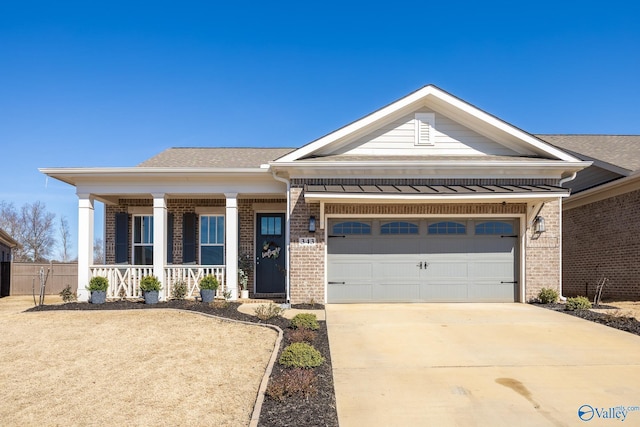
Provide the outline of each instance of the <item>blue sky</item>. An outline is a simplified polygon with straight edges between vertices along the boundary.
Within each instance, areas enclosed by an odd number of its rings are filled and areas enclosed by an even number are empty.
[[[183,146],[301,146],[419,88],[431,83],[531,133],[595,133],[640,134],[640,4],[633,1],[548,1],[526,2],[503,1],[395,2],[355,1],[289,2],[133,1],[85,2],[37,2],[27,1],[0,3],[0,154],[3,166],[0,199],[19,205],[38,200],[45,202],[50,211],[68,218],[76,244],[77,204],[74,188],[39,174],[38,167],[133,166],[167,148]]]

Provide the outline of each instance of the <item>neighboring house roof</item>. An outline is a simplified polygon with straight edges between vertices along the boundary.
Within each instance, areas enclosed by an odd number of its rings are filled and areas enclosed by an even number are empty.
[[[558,147],[588,158],[601,161],[630,171],[635,171],[640,170],[640,135],[606,135],[584,134],[538,134],[537,137]]]
[[[7,233],[4,230],[0,229],[0,243],[1,243],[10,248],[15,248],[18,244],[18,242],[16,241]]]
[[[269,162],[294,150],[294,148],[260,148],[254,147],[232,148],[206,148],[170,148],[147,160],[139,164],[138,167],[173,167],[224,168],[258,168],[264,164],[268,164]]]
[[[536,136],[584,160],[594,161],[591,166],[579,172],[574,180],[566,182],[565,186],[572,189],[574,195],[588,191],[590,193],[604,185],[632,175],[640,170],[640,135],[565,134],[541,134]]]

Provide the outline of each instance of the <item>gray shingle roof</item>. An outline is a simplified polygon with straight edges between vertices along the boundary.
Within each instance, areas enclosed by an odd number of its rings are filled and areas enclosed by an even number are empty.
[[[293,148],[261,148],[248,147],[244,148],[170,148],[147,160],[139,164],[138,167],[183,167],[206,168],[256,168],[273,160],[294,150]]]
[[[640,170],[640,135],[573,135],[543,134],[535,136],[559,148],[598,160],[632,171]]]

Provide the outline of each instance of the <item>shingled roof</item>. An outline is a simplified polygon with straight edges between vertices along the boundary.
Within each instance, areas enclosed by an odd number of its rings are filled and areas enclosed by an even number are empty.
[[[566,135],[560,134],[543,134],[535,136],[561,149],[569,151],[578,155],[586,156],[593,159],[602,161],[618,167],[632,171],[636,171],[640,170],[640,135],[589,135],[571,134]]]
[[[294,150],[294,148],[264,148],[247,147],[243,148],[170,148],[147,160],[139,164],[138,167],[182,167],[205,168],[257,168],[273,160]]]

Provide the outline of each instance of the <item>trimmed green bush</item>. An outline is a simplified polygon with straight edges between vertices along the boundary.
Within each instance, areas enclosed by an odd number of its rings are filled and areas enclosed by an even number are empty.
[[[579,297],[568,298],[565,305],[565,310],[569,311],[580,310],[584,310],[592,308],[592,304],[586,297],[582,296],[577,296]]]
[[[106,291],[108,288],[109,283],[108,282],[107,278],[101,276],[91,277],[87,290],[92,291]]]
[[[211,290],[217,290],[219,286],[219,283],[217,279],[214,275],[209,274],[205,276],[200,280],[199,285],[200,289]]]
[[[295,329],[301,329],[318,330],[319,326],[316,315],[311,313],[299,313],[294,316],[291,320],[291,327]]]
[[[279,360],[280,364],[287,367],[298,368],[312,368],[320,366],[325,360],[317,349],[306,343],[300,342],[298,343],[294,343],[288,346],[283,350]]]
[[[140,281],[140,289],[145,292],[154,291],[158,291],[161,289],[161,285],[159,279],[156,277],[152,275],[147,275],[149,276],[144,276]]]
[[[559,297],[559,295],[557,291],[553,289],[547,288],[542,288],[539,293],[538,296],[538,300],[543,304],[549,304],[556,303]]]

